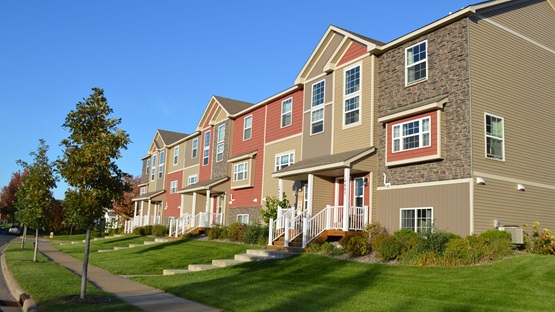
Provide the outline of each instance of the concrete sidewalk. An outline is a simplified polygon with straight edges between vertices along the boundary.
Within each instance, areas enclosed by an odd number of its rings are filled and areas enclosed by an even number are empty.
[[[144,311],[161,312],[176,312],[180,311],[203,312],[213,312],[219,310],[191,301],[166,293],[162,291],[127,279],[91,265],[89,263],[88,268],[88,281],[104,291],[115,295],[126,302],[135,306]],[[54,262],[81,276],[83,262],[59,251],[53,247],[46,241],[40,240],[39,251]]]

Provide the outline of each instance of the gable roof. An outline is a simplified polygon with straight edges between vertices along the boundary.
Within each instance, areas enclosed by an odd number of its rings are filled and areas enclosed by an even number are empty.
[[[253,103],[246,102],[227,98],[219,96],[213,96],[228,113],[229,115],[233,115],[238,113],[243,110],[248,108],[254,105]]]
[[[188,134],[158,129],[157,131],[160,136],[164,142],[165,146],[170,145],[188,136]]]
[[[253,106],[254,104],[247,102],[232,99],[219,96],[212,96],[201,117],[197,126],[197,131],[201,131],[207,123],[212,125],[224,119],[234,115],[248,108]]]

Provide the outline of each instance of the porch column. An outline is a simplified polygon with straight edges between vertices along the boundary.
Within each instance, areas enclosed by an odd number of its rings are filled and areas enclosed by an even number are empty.
[[[192,197],[192,211],[191,209],[192,217],[191,225],[192,227],[199,226],[195,224],[196,208],[197,193],[195,192],[193,192]]]
[[[144,201],[141,201],[140,211],[140,215],[139,222],[138,226],[143,226],[144,218]]]
[[[280,201],[283,200],[283,180],[280,178],[279,177],[278,184],[278,198]]]
[[[209,226],[210,224],[211,217],[210,210],[210,201],[211,197],[210,190],[207,190],[206,193],[206,201],[205,206],[206,218],[208,218],[209,219],[205,219],[205,223],[209,223],[205,226]]]
[[[147,224],[145,225],[150,225],[150,219],[151,213],[150,215],[151,209],[151,199],[149,199],[148,204],[147,220]]]
[[[153,223],[151,224],[155,225],[157,224],[158,214],[159,216],[160,210],[160,205],[162,204],[158,203],[154,205],[154,206]]]
[[[139,202],[135,201],[134,206],[134,218],[136,218],[137,213],[137,209],[138,203]]]
[[[307,218],[311,218],[312,217],[313,207],[313,202],[314,176],[313,174],[309,174],[308,177],[308,190],[307,188],[308,193],[307,200],[308,198],[307,205],[309,207],[306,207],[307,211],[308,211],[306,216]]]
[[[343,196],[344,200],[343,221],[343,231],[346,231],[345,232],[349,230],[349,221],[350,199],[350,168],[345,168],[344,171],[344,192]]]
[[[184,206],[184,199],[185,195],[183,194],[181,194],[180,201],[180,217],[182,217],[184,213],[183,214]]]

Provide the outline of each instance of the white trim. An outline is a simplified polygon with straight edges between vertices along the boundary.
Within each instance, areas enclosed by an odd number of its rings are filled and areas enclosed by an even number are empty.
[[[505,162],[506,158],[505,151],[505,140],[506,142],[505,133],[505,120],[504,118],[490,113],[484,112],[484,153],[485,159],[498,161]],[[501,136],[502,144],[502,157],[501,159],[490,157],[488,157],[487,146],[487,141],[488,137],[487,130],[487,124],[486,119],[488,115],[494,118],[501,119],[502,123],[502,138]],[[498,140],[500,139],[491,135],[488,136]]]
[[[293,122],[293,97],[291,96],[286,99],[282,101],[281,100],[281,104],[280,109],[281,109],[280,114],[280,129],[292,126]],[[284,115],[283,110],[283,105],[286,101],[290,101],[290,110],[288,113],[290,116],[290,122],[289,124],[284,126],[283,123],[283,119]]]
[[[442,109],[444,105],[447,101],[447,96],[439,101],[418,107],[407,110],[400,112],[388,115],[378,118],[378,122],[382,123],[386,123],[392,121],[404,118],[412,115],[416,115],[421,114],[432,111]]]
[[[248,153],[240,156],[238,156],[228,159],[227,163],[233,163],[239,161],[253,158],[253,156],[257,154],[257,151],[253,151],[255,152]]]
[[[168,175],[179,172],[185,170],[181,168],[179,169],[177,169],[170,172],[168,170],[167,175]]]
[[[198,183],[198,174],[192,174],[187,177],[187,186],[193,185],[197,183]],[[195,178],[195,182],[194,183],[190,183],[191,179],[192,178],[194,177]]]
[[[405,79],[405,87],[411,86],[427,80],[428,80],[429,76],[429,72],[428,67],[429,63],[428,54],[429,48],[428,44],[428,40],[426,39],[427,40],[420,41],[406,48],[405,49],[404,57]],[[415,80],[411,82],[408,81],[408,70],[409,66],[407,63],[407,54],[408,50],[422,44],[423,43],[425,43],[426,49],[425,54],[426,52],[426,56],[425,61],[421,60],[417,62],[410,65],[412,67],[425,62],[426,68],[426,77]]]
[[[233,165],[233,173],[232,182],[248,181],[249,179],[249,161],[245,161]],[[244,165],[244,169],[242,171],[238,171],[238,167],[242,165]],[[243,178],[242,179],[238,179],[238,175],[241,173],[243,174]]]
[[[309,193],[307,197],[308,199],[308,207],[304,208],[308,210],[308,213],[307,218],[308,218],[312,217],[313,213],[313,200],[314,180],[314,175],[312,174],[308,174],[308,193]]]
[[[395,138],[394,135],[395,131],[392,132],[392,142],[397,139],[399,140],[399,150],[395,151],[395,144],[392,144],[391,149],[391,153],[400,153],[415,150],[432,146],[432,134],[431,127],[432,129],[431,118],[431,114],[426,116],[408,120],[403,122],[395,123],[391,125],[391,126],[393,131],[395,127],[398,127],[399,131],[399,137]],[[418,127],[419,131],[417,134],[407,135],[403,135],[403,126],[410,123],[415,123],[413,122],[418,121]],[[406,137],[410,137],[418,135],[419,139],[419,146],[406,149],[404,149],[404,140]],[[428,129],[425,133],[423,125],[426,119],[428,120]],[[428,144],[424,146],[424,134],[428,134]]]
[[[403,229],[402,224],[402,211],[412,210],[415,211],[414,228],[413,230],[417,233],[418,233],[417,228],[417,211],[419,210],[430,209],[431,211],[431,226],[430,228],[433,233],[434,211],[433,207],[408,207],[406,208],[400,208],[399,211],[399,229]]]
[[[474,190],[475,184],[473,183],[469,183],[469,233],[470,235],[474,233]]]
[[[293,162],[289,163],[286,167],[295,163],[295,149],[287,151],[274,154],[274,170],[276,171],[278,170],[275,170],[277,165],[276,165],[278,158],[280,158],[284,156],[289,156],[289,160],[292,154],[293,160]],[[285,167],[281,167],[281,162],[279,170],[283,169]]]
[[[225,130],[226,126],[225,123],[220,125],[219,125],[217,130],[216,137],[216,143],[223,143],[225,140]],[[220,129],[223,128],[223,134],[221,140],[220,139]]]
[[[190,159],[194,159],[198,157],[199,147],[199,137],[195,137],[191,142],[191,155]],[[193,156],[193,151],[196,150],[196,156]],[[196,140],[196,148],[194,148],[194,144],[193,144]]]
[[[374,125],[375,118],[374,120],[375,96],[375,85],[374,87],[375,81],[375,76],[374,78],[375,72],[375,55],[371,55],[370,62],[371,60],[371,74],[370,81],[371,79],[370,86],[370,146],[375,146],[374,143],[374,130],[375,124]],[[371,221],[371,216],[370,219]]]
[[[427,182],[407,184],[401,185],[394,185],[387,187],[377,187],[377,191],[381,191],[410,188],[425,187],[445,185],[465,183],[473,183],[474,179],[472,178],[464,178],[462,179],[449,180],[441,181]]]
[[[486,173],[482,172],[474,171],[472,176],[478,176],[484,178],[499,180],[501,181],[514,183],[517,184],[523,184],[527,186],[529,185],[531,186],[543,188],[553,190],[555,190],[555,185],[550,185],[542,183],[534,182],[527,180],[519,179],[491,174]]]
[[[174,166],[178,165],[179,161],[179,146],[175,146],[173,149],[173,166]],[[177,150],[177,154],[176,152]]]
[[[179,183],[178,180],[174,180],[170,182],[170,194],[174,194],[177,193],[178,187],[179,187]],[[174,184],[175,182],[175,186],[174,188]]]
[[[282,138],[268,142],[265,143],[265,146],[268,146],[274,144],[280,143],[284,141],[290,140],[300,136],[302,136],[302,132],[286,137]]]
[[[203,155],[201,161],[202,166],[206,166],[210,165],[210,149],[212,138],[211,134],[211,130],[206,130],[208,131],[204,132],[203,139],[203,149],[202,151]],[[207,133],[208,135],[208,146],[206,143]],[[208,161],[205,165],[204,160],[205,158],[208,159]],[[208,155],[205,157],[205,151],[208,151]]]
[[[243,119],[243,141],[246,141],[251,139],[253,134],[253,114],[251,114],[247,116]],[[246,130],[247,130],[250,129],[250,134],[249,138],[246,138],[245,136]],[[246,126],[246,121],[249,117],[250,119],[250,125],[247,129]]]
[[[236,217],[236,222],[242,223],[243,224],[248,225],[250,221],[250,217],[249,214],[237,214]],[[244,222],[239,221],[239,217],[241,216],[241,218],[243,221],[246,215],[247,222],[246,223]]]
[[[342,86],[343,84],[342,93],[342,104],[341,108],[342,114],[342,129],[354,127],[362,124],[362,99],[363,77],[363,69],[362,62],[358,62],[353,64],[349,67],[345,67],[343,70],[343,77]],[[346,125],[346,121],[345,116],[347,112],[345,110],[345,102],[352,99],[357,98],[358,96],[358,110],[359,114],[358,117],[358,121]],[[345,95],[347,86],[346,85],[347,71],[355,69],[357,66],[359,69],[359,77],[358,90]],[[356,111],[357,110],[352,110],[348,112]]]
[[[181,170],[185,170],[190,169],[195,167],[199,167],[201,165],[197,163],[196,164],[186,167],[185,167]]]

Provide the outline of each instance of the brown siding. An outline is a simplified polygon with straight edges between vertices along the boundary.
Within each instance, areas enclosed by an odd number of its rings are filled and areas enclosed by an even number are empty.
[[[265,150],[264,168],[263,183],[263,199],[267,196],[278,196],[278,189],[279,179],[270,177],[275,170],[275,161],[276,154],[280,154],[285,152],[294,151],[295,155],[295,162],[300,161],[301,153],[301,136],[295,136],[295,137],[276,143],[266,145]],[[288,200],[293,204],[295,198],[295,194],[292,188],[294,181],[283,180],[283,190],[286,194]]]
[[[334,36],[324,44],[320,47],[326,49],[321,54],[315,61],[314,67],[311,70],[307,77],[308,80],[323,73],[323,69],[326,64],[335,51],[335,50],[339,45],[343,39],[342,35],[337,34]]]
[[[303,140],[303,145],[302,158],[307,159],[319,156],[328,155],[331,153],[332,129],[332,125],[333,105],[326,105],[324,111],[324,132],[314,135],[310,135],[311,122],[311,115],[310,111],[304,115]]]
[[[313,183],[314,181],[313,191],[314,193],[312,197],[312,214],[313,216],[322,210],[328,205],[333,205],[333,195],[335,191],[334,187],[335,183],[334,178],[314,176]]]
[[[470,235],[470,186],[468,182],[462,183],[428,186],[404,188],[391,188],[378,190],[378,205],[377,220],[391,232],[396,231],[400,229],[400,208],[408,208],[433,207],[434,226],[438,229],[454,233],[463,236]]]
[[[197,138],[199,142],[198,144],[201,144],[200,136],[196,136],[186,141],[186,146],[184,149],[184,155],[185,159],[184,166],[186,168],[195,165],[199,165],[199,153],[197,150],[197,157],[195,158],[191,158],[192,152],[192,143],[195,138]]]

